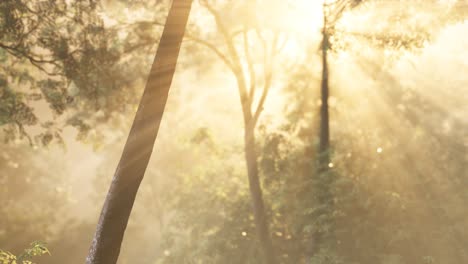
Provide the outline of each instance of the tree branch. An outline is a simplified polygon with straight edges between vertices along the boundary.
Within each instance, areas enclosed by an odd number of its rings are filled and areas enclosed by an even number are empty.
[[[244,44],[244,50],[246,57],[249,72],[250,78],[249,99],[248,97],[249,103],[249,107],[251,108],[253,101],[253,100],[255,93],[256,76],[252,59],[250,55],[249,48],[248,34],[247,27],[245,27],[243,32]]]
[[[58,61],[56,60],[49,60],[37,59],[30,55],[29,55],[23,51],[19,50],[19,48],[12,47],[4,44],[0,42],[0,48],[4,49],[10,54],[17,58],[21,58],[23,57],[30,61],[31,64],[48,75],[51,76],[58,76],[62,74],[58,73],[55,73],[47,71],[41,64],[53,64],[54,66],[58,66],[56,62]]]
[[[189,40],[193,41],[209,49],[215,53],[230,69],[232,71],[235,73],[236,72],[235,68],[233,64],[226,55],[221,52],[216,46],[208,41],[202,39],[194,36],[188,33],[187,33],[185,37]]]
[[[232,38],[227,29],[223,23],[220,15],[207,0],[200,0],[201,5],[205,7],[213,16],[218,30],[219,30],[223,37],[226,45],[228,49],[229,54],[232,59],[232,62],[234,74],[238,82],[238,87],[241,103],[243,110],[244,119],[245,125],[249,123],[252,117],[252,113],[250,107],[249,96],[247,91],[247,87],[246,81],[242,67],[242,63],[237,51],[233,44]]]
[[[252,125],[255,126],[263,109],[263,107],[270,89],[272,80],[272,66],[275,55],[276,48],[279,36],[277,32],[275,33],[271,47],[271,51],[269,53],[266,44],[266,42],[263,38],[264,48],[264,84],[261,97],[257,107],[254,112],[252,121]],[[258,31],[259,36],[261,36],[260,32]]]

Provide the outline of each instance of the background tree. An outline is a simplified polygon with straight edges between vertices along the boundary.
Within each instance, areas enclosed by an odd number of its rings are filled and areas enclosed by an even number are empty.
[[[328,100],[330,92],[329,89],[329,75],[328,54],[331,43],[331,38],[333,34],[335,25],[344,12],[357,6],[362,0],[340,0],[338,1],[324,1],[322,9],[323,22],[322,31],[321,51],[322,63],[321,99],[320,114],[320,142],[319,149],[321,157],[319,163],[321,170],[326,170],[329,166],[330,161],[329,152],[330,143],[329,112]]]
[[[318,194],[319,200],[324,210],[323,215],[330,215],[333,210],[333,197],[330,190],[334,179],[334,174],[328,170],[334,166],[331,160],[330,137],[330,123],[329,108],[330,86],[329,81],[330,77],[329,62],[329,52],[330,52],[336,24],[346,11],[348,11],[361,3],[361,0],[340,0],[338,1],[324,1],[322,8],[323,25],[322,26],[322,38],[320,46],[321,54],[321,65],[322,69],[320,91],[320,116],[318,156],[317,165],[319,173],[315,176],[319,178],[316,182],[318,186],[315,189]],[[329,237],[330,234],[325,234],[318,232],[313,242],[313,248],[320,248],[327,244],[326,240],[334,240],[334,237]],[[323,221],[332,226],[333,217],[327,217]]]
[[[200,1],[201,5],[205,7],[214,19],[215,25],[215,30],[211,35],[204,37],[189,35],[190,39],[204,46],[217,55],[235,76],[242,110],[244,130],[244,147],[248,178],[257,233],[266,263],[276,263],[275,256],[271,239],[259,175],[257,147],[255,136],[257,124],[272,85],[275,65],[278,61],[276,57],[287,39],[278,29],[272,28],[265,24],[261,15],[256,16],[252,11],[263,4],[263,2],[241,3],[217,3],[210,1]],[[242,22],[234,17],[243,15],[246,19]],[[225,51],[220,48],[224,47]]]
[[[385,103],[391,105],[395,104],[400,106],[405,105],[403,112],[410,111],[414,113],[409,116],[404,117],[400,115],[399,119],[402,120],[411,119],[413,124],[417,120],[422,119],[415,116],[421,116],[421,112],[417,113],[408,109],[417,105],[419,109],[423,105],[428,106],[434,104],[428,101],[422,103],[421,99],[425,97],[422,92],[409,97],[411,97],[419,102],[408,105],[402,101],[404,92],[408,96],[407,92],[408,92],[407,88],[400,88],[399,80],[391,78],[389,79],[387,74],[382,75],[378,74],[374,71],[369,71],[372,69],[377,70],[381,73],[389,68],[395,67],[395,61],[404,61],[401,55],[406,50],[414,51],[420,49],[426,45],[429,38],[428,36],[434,36],[438,34],[429,30],[421,31],[422,28],[428,29],[427,25],[423,25],[421,24],[429,21],[422,19],[410,22],[406,16],[401,16],[402,12],[410,12],[414,11],[414,6],[410,5],[408,6],[391,5],[388,9],[388,5],[384,3],[376,4],[370,3],[364,5],[353,12],[374,12],[380,18],[388,16],[398,19],[402,25],[402,29],[407,31],[394,30],[400,33],[396,35],[389,34],[389,28],[384,27],[380,24],[376,24],[375,27],[387,33],[387,41],[385,42],[378,36],[382,36],[373,31],[370,26],[364,27],[366,32],[360,32],[370,37],[366,39],[372,42],[360,42],[356,41],[356,37],[351,34],[347,37],[354,40],[353,45],[359,44],[357,50],[346,45],[346,49],[352,49],[353,52],[341,50],[342,41],[340,43],[340,38],[346,40],[346,32],[342,33],[343,27],[348,29],[357,25],[351,21],[346,21],[347,17],[343,17],[347,24],[338,24],[335,31],[338,35],[334,37],[332,44],[334,48],[332,55],[334,59],[341,59],[340,64],[349,67],[355,63],[358,65],[365,65],[364,75],[369,74],[376,77],[373,78],[373,82],[378,83],[382,82],[391,84],[378,86],[380,93],[374,91],[371,93],[375,96],[372,97],[363,92],[363,97],[358,96],[355,89],[351,88],[355,85],[347,81],[339,81],[344,80],[341,76],[346,69],[337,65],[336,72],[338,80],[334,80],[337,89],[330,101],[333,103],[332,110],[336,116],[335,121],[335,128],[340,139],[333,143],[337,145],[333,152],[336,153],[332,160],[333,164],[333,168],[329,170],[334,174],[337,182],[330,185],[327,184],[329,190],[331,190],[333,208],[324,208],[324,204],[320,197],[317,197],[323,189],[323,182],[320,177],[316,176],[316,180],[312,181],[311,185],[304,186],[304,192],[312,190],[314,194],[310,195],[308,199],[304,198],[304,200],[313,201],[314,206],[313,206],[308,209],[310,216],[307,217],[308,221],[304,222],[306,228],[313,234],[324,232],[332,232],[335,234],[345,233],[355,227],[345,225],[346,221],[352,221],[351,218],[345,217],[350,215],[349,212],[340,217],[341,212],[339,202],[344,201],[352,197],[344,198],[345,193],[349,193],[352,189],[349,185],[344,183],[349,179],[343,176],[351,173],[352,169],[348,167],[346,170],[342,171],[343,175],[339,173],[339,168],[334,168],[337,166],[337,162],[341,162],[341,158],[343,158],[338,151],[340,148],[345,154],[341,154],[351,159],[357,154],[349,151],[357,146],[340,147],[338,148],[338,145],[341,145],[340,141],[350,136],[346,136],[340,132],[344,129],[351,129],[349,134],[352,134],[351,130],[356,128],[360,134],[363,130],[364,125],[371,131],[380,124],[374,122],[374,127],[370,128],[369,126],[364,124],[370,120],[364,114],[361,118],[359,115],[352,115],[353,112],[363,108],[365,108],[361,105],[367,105],[368,100],[373,100],[382,103],[377,97],[382,96],[386,98]],[[298,106],[300,110],[290,113],[295,115],[291,116],[291,118],[300,124],[297,120],[297,115],[304,115],[304,111],[312,111],[304,109],[313,109],[315,106],[314,100],[310,100],[309,102],[299,103]],[[300,85],[298,87],[291,86],[291,90],[300,88],[301,86],[310,87],[307,81],[314,82],[317,76],[304,77],[304,72],[300,72],[297,79],[302,81],[295,82],[294,85]],[[302,101],[304,97],[303,93],[314,96],[318,96],[317,94],[309,90],[314,88],[308,88],[299,92],[300,96],[294,97],[295,100]],[[367,109],[367,111],[373,111],[374,115],[379,115],[378,120],[389,120],[388,116],[380,116],[381,111],[378,111],[379,105],[372,105],[372,110]],[[433,19],[433,6],[427,5],[422,13]],[[350,54],[355,54],[356,60],[345,60],[340,56],[340,52],[345,52],[347,56]],[[363,55],[368,55],[375,62],[370,66],[366,63]],[[300,133],[313,134],[316,128],[312,126],[305,130]],[[369,47],[366,45],[370,45],[377,51],[374,53],[361,52]],[[401,97],[393,97],[389,102],[386,93],[396,94],[394,93],[400,94]],[[396,23],[390,19],[381,19],[383,25],[389,21],[393,22],[386,25],[396,26]],[[442,16],[441,20],[437,21],[432,20],[431,23],[438,25],[443,25],[445,21]],[[335,222],[345,228],[340,230],[340,227],[331,228],[330,224]],[[324,249],[329,250],[329,248],[340,248],[341,245],[327,245]],[[385,61],[379,61],[383,53],[379,53],[385,49]],[[377,144],[375,148],[377,153],[382,153],[384,148],[379,148]],[[339,236],[332,239],[336,244],[340,242]],[[406,169],[412,171],[412,164],[406,164]],[[369,141],[369,145],[372,140],[366,135],[362,135],[362,137]],[[346,99],[351,97],[363,99],[363,101]],[[374,136],[377,138],[384,139],[383,132],[382,130],[380,136]],[[454,153],[458,152],[456,146],[450,149]],[[394,128],[393,130],[398,137],[402,136],[401,132],[397,133]],[[356,173],[354,177],[358,177],[362,176],[362,172]],[[428,131],[433,131],[428,123],[426,123]],[[422,125],[422,121],[418,121],[416,126]],[[362,37],[357,37],[359,41],[363,41]],[[362,190],[356,190],[356,193],[362,193]],[[377,43],[380,43],[379,48],[375,48]],[[363,21],[359,22],[364,22],[363,25],[371,25]],[[393,167],[398,168],[398,164],[394,164]],[[353,72],[358,79],[357,72]],[[399,115],[400,111],[398,111],[394,114]],[[401,175],[409,172],[400,172]],[[308,140],[315,141],[313,137]],[[356,233],[355,235],[350,235],[350,237],[356,237]],[[387,108],[389,112],[393,108]],[[340,189],[344,186],[348,186],[344,189]],[[311,66],[308,71],[313,70]],[[361,256],[360,261],[365,258]],[[432,3],[432,5],[437,5],[437,3]],[[356,28],[361,28],[358,24]],[[433,108],[430,112],[435,112]],[[330,217],[335,220],[330,221]],[[376,58],[379,62],[375,63]],[[376,135],[372,132],[369,132],[373,135]],[[363,165],[361,166],[364,168],[367,166]],[[377,10],[381,10],[380,14]],[[390,130],[390,126],[386,128]],[[440,137],[434,135],[435,138]],[[458,167],[458,165],[454,165],[454,167]],[[317,261],[321,260],[317,257]],[[295,128],[297,129],[301,127],[300,126]],[[406,96],[405,102],[408,98]],[[330,213],[323,213],[328,211]],[[385,87],[389,88],[388,91]],[[350,46],[350,42],[347,42]],[[429,119],[423,119],[427,121]],[[362,144],[366,144],[364,141]],[[401,154],[404,156],[407,154]],[[385,75],[388,77],[383,77]],[[346,122],[342,124],[341,122]]]

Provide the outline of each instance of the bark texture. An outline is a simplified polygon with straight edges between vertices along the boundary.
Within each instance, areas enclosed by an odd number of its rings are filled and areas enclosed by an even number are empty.
[[[105,201],[86,262],[88,264],[113,264],[117,262],[124,234],[139,186],[142,180],[150,158],[157,135],[175,70],[179,52],[193,0],[173,0],[156,54],[135,118]]]

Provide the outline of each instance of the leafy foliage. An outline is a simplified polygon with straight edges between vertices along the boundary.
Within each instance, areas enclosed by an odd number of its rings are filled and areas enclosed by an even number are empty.
[[[41,256],[47,254],[51,255],[50,254],[49,250],[47,248],[45,243],[41,242],[32,242],[30,248],[25,249],[20,255],[16,256],[10,252],[4,251],[0,249],[0,263],[3,264],[35,264],[30,260],[36,257]]]
[[[125,68],[121,58],[124,51],[119,32],[106,26],[102,16],[99,1],[67,1],[63,0],[29,1],[6,0],[0,3],[0,59],[2,63],[0,70],[0,126],[4,127],[3,134],[6,143],[16,139],[28,139],[30,144],[45,145],[53,141],[62,143],[62,127],[71,126],[77,129],[81,138],[89,132],[88,127],[93,123],[93,119],[106,120],[110,119],[114,111],[122,109],[126,101],[135,99],[126,95],[128,84],[136,80],[131,79],[131,74],[123,74],[124,68],[131,72],[133,68]],[[42,127],[39,133],[33,132],[38,126]],[[37,117],[47,115],[52,116],[46,119]],[[37,107],[37,105],[45,105],[49,108]],[[102,113],[100,117],[95,116],[97,112]]]

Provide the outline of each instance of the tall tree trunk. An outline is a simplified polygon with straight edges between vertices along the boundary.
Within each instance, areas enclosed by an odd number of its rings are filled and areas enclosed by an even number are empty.
[[[264,257],[265,264],[276,264],[277,262],[274,253],[267,220],[261,187],[259,177],[257,156],[255,146],[255,127],[253,126],[246,125],[245,130],[245,156],[247,167],[249,185],[253,207],[257,235],[260,241]]]
[[[326,6],[324,3],[323,10],[323,18],[322,41],[321,46],[322,68],[321,91],[320,122],[320,128],[318,156],[318,171],[315,187],[315,195],[323,209],[322,209],[320,213],[322,221],[326,221],[328,225],[331,220],[331,213],[333,210],[332,195],[331,190],[333,182],[332,176],[329,165],[331,160],[330,155],[329,104],[328,106],[329,93],[329,80],[328,57],[329,40],[327,20],[327,13]],[[313,254],[318,253],[321,249],[325,248],[330,241],[329,233],[317,232],[314,237],[313,241],[312,250]],[[326,223],[318,223],[322,225]]]
[[[268,225],[259,177],[257,155],[255,149],[255,128],[271,86],[272,72],[271,66],[272,60],[267,58],[269,55],[271,59],[276,51],[276,39],[273,43],[270,55],[264,42],[264,56],[265,82],[256,108],[252,109],[256,88],[257,90],[255,71],[250,56],[248,46],[247,31],[243,31],[244,43],[244,52],[246,59],[250,81],[250,85],[247,84],[243,69],[243,62],[237,50],[233,41],[234,37],[223,23],[221,14],[207,1],[199,1],[213,16],[218,30],[224,38],[227,49],[227,54],[225,54],[218,48],[218,44],[208,42],[198,38],[192,38],[212,51],[232,70],[237,82],[244,123],[244,133],[245,141],[244,146],[248,177],[255,220],[257,235],[264,258],[265,264],[277,264],[276,257],[274,253]],[[247,86],[251,87],[248,90]]]
[[[175,69],[192,2],[192,0],[173,0],[153,64],[132,126],[119,163],[106,198],[88,256],[86,260],[86,264],[113,264],[117,262],[123,237],[139,186],[142,180],[151,155],[164,110]]]
[[[329,37],[327,31],[327,22],[325,11],[324,12],[324,20],[322,46],[321,50],[322,52],[322,69],[321,92],[320,122],[320,143],[319,147],[320,163],[320,169],[326,170],[330,161],[329,152],[329,144],[330,146],[329,137],[329,108],[328,104],[329,92],[329,80],[328,59],[328,55]]]

